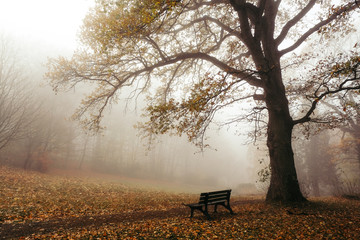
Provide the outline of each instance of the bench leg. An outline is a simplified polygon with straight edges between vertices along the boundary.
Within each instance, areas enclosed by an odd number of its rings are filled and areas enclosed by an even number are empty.
[[[228,205],[224,205],[225,208],[229,210],[231,214],[234,214],[233,210],[231,209],[230,204],[226,204]]]
[[[211,220],[211,218],[208,212],[208,207],[206,206],[204,206],[204,210],[202,207],[191,207],[189,206],[191,210],[191,213],[190,218],[193,218],[194,211],[197,210],[201,211],[207,218],[209,220]]]
[[[199,210],[205,215],[208,220],[211,220],[211,218],[208,212],[208,210],[207,205],[203,208],[205,209],[200,208]]]
[[[208,205],[205,205],[205,210],[203,212],[205,216],[206,216],[209,221],[211,218],[208,212]]]
[[[191,214],[190,218],[194,217],[193,216],[194,208],[191,208]]]
[[[234,214],[233,210],[231,209],[230,204],[220,203],[221,204],[216,204],[214,208],[214,212],[217,212],[217,206],[220,205],[221,205],[230,211],[231,214]]]
[[[207,208],[206,206],[204,210],[201,206],[200,208],[191,207],[191,213],[190,218],[193,218],[194,211],[197,210],[201,211],[208,219],[211,219],[210,214],[209,216]]]

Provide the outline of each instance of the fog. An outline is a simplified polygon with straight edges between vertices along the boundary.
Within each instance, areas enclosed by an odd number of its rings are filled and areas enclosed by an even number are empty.
[[[94,171],[106,174],[120,175],[135,178],[169,181],[192,185],[203,185],[209,189],[226,188],[235,188],[242,184],[255,184],[257,180],[256,163],[253,158],[248,156],[246,132],[241,135],[236,135],[234,129],[223,128],[219,130],[216,125],[207,133],[209,147],[202,151],[187,141],[186,137],[168,136],[159,136],[150,144],[133,125],[142,120],[140,116],[144,107],[140,100],[129,102],[125,100],[126,96],[121,96],[118,104],[112,106],[106,114],[102,124],[105,128],[98,134],[85,132],[78,122],[70,120],[72,115],[86,93],[92,91],[87,86],[66,92],[55,94],[43,78],[46,69],[45,65],[49,57],[55,57],[61,54],[67,55],[71,54],[70,48],[61,51],[50,44],[42,44],[34,39],[28,40],[14,35],[3,33],[3,40],[7,48],[17,53],[11,56],[24,76],[23,83],[32,93],[25,93],[32,103],[28,108],[31,121],[25,124],[21,134],[12,138],[7,146],[2,149],[1,163],[38,171],[51,172],[57,169],[65,170]],[[256,191],[255,185],[252,190]]]
[[[52,15],[60,5],[64,12],[70,1],[55,6],[46,1],[34,1],[32,7],[50,7],[39,11],[48,13],[24,25],[29,17],[27,10],[19,12],[16,20],[10,10],[17,9],[15,5],[0,4],[1,39],[4,49],[9,50],[7,58],[11,59],[16,69],[12,74],[22,73],[14,78],[16,83],[10,91],[11,99],[1,99],[2,117],[6,116],[3,110],[6,102],[17,103],[25,108],[9,114],[11,122],[16,123],[11,129],[16,129],[16,133],[2,134],[5,144],[1,147],[0,163],[46,173],[73,171],[89,173],[93,172],[126,177],[203,186],[204,190],[231,188],[240,193],[265,193],[269,178],[261,179],[268,169],[268,159],[265,139],[259,139],[256,144],[249,142],[248,133],[252,131],[253,123],[246,122],[220,129],[214,123],[208,132],[206,142],[211,146],[203,151],[187,141],[186,137],[168,136],[159,136],[150,144],[133,125],[142,120],[140,116],[144,107],[141,100],[128,103],[125,96],[119,96],[119,103],[111,107],[103,120],[104,130],[97,134],[85,132],[77,121],[71,121],[71,116],[79,105],[85,93],[92,91],[85,86],[63,93],[55,94],[43,78],[46,69],[45,65],[49,57],[70,56],[77,46],[76,34],[87,9],[92,2],[83,0],[73,7],[79,11],[70,12],[66,19],[55,16],[56,21],[51,21]],[[351,187],[355,177],[352,170],[357,161],[347,162],[332,156],[340,156],[335,152],[330,152],[347,137],[341,137],[340,130],[326,131],[308,139],[303,138],[300,129],[295,135],[294,147],[299,180],[302,184],[302,190],[309,195],[329,195]],[[1,78],[1,89],[7,89],[10,83]],[[356,153],[350,153],[351,157],[356,159]],[[39,29],[33,29],[33,25],[39,25]],[[6,57],[2,51],[2,62]],[[6,63],[2,68],[9,67]]]

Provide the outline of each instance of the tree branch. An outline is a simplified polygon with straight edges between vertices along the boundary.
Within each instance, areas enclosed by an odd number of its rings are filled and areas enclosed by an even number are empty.
[[[280,51],[280,56],[282,56],[294,50],[300,46],[306,39],[314,33],[316,32],[322,27],[328,24],[333,21],[340,15],[345,12],[350,11],[352,11],[359,7],[356,3],[356,1],[352,2],[354,3],[350,3],[340,9],[331,15],[327,19],[322,21],[318,23],[313,27],[311,28],[306,32],[291,46],[287,48]]]
[[[280,45],[283,41],[292,27],[297,23],[312,9],[315,4],[317,0],[311,0],[307,5],[307,6],[300,11],[294,18],[290,20],[286,23],[278,37],[277,36],[276,41],[277,45]]]
[[[199,52],[193,53],[190,52],[186,53],[181,53],[173,56],[169,56],[168,59],[169,60],[157,62],[156,64],[152,65],[131,73],[131,76],[136,76],[142,73],[146,72],[150,72],[155,69],[173,64],[177,62],[189,59],[199,59],[204,60],[210,63],[227,73],[238,78],[240,78],[249,83],[250,85],[263,88],[263,84],[261,80],[253,76],[254,72],[249,72],[249,70],[239,70],[232,67],[212,56],[205,53]]]
[[[295,120],[293,121],[293,125],[300,124],[298,123],[303,123],[311,121],[310,115],[311,116],[315,110],[319,101],[326,97],[326,96],[337,93],[343,91],[358,90],[360,89],[360,85],[359,85],[352,87],[344,87],[344,85],[350,80],[346,80],[348,81],[345,81],[340,85],[338,89],[333,90],[325,92],[320,95],[313,101],[311,106],[309,110],[305,115],[305,116],[297,120]],[[353,80],[352,78],[351,80]]]

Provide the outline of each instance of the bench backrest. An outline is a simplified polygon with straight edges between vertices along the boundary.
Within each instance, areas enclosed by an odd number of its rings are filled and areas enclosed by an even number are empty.
[[[205,193],[201,193],[200,196],[199,204],[208,204],[214,202],[221,201],[225,201],[229,202],[230,198],[231,190],[223,190],[221,191],[209,192]]]

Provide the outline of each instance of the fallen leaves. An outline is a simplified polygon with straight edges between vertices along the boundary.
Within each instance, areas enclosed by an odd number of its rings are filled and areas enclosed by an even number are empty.
[[[16,223],[30,221],[42,221],[51,218],[56,218],[77,217],[87,215],[105,215],[133,211],[159,210],[174,206],[174,201],[181,201],[185,202],[189,201],[189,195],[179,195],[162,192],[146,191],[147,190],[131,187],[120,183],[112,182],[98,182],[76,178],[54,177],[34,172],[28,172],[1,167],[0,197],[0,223]]]
[[[42,226],[43,231],[39,231],[26,237],[26,239],[360,239],[360,201],[332,197],[311,199],[308,203],[297,205],[268,204],[262,201],[246,198],[232,197],[231,202],[235,215],[231,215],[224,209],[219,208],[219,213],[212,213],[213,221],[207,221],[201,213],[195,213],[194,219],[189,219],[190,210],[181,206],[182,202],[192,202],[197,199],[198,195],[176,194],[144,190],[113,182],[104,182],[100,183],[88,180],[73,178],[53,177],[42,174],[25,172],[1,167],[0,198],[0,223],[21,226],[25,224],[33,224],[40,221],[45,222],[58,218],[64,222],[74,219],[88,219],[89,224],[66,227],[56,227],[57,221],[52,221],[54,230]],[[119,213],[120,218],[115,221],[94,221],[102,217],[108,219]]]

